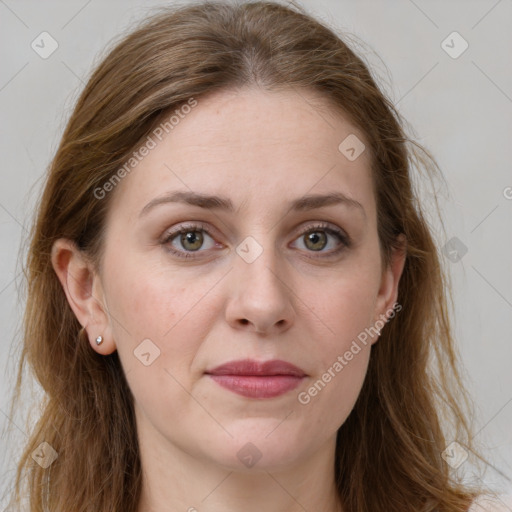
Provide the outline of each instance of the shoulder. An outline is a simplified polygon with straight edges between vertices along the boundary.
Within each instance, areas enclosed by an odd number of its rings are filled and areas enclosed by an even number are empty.
[[[512,512],[512,495],[500,495],[495,497],[487,496],[482,495],[475,500],[472,504],[468,512]]]

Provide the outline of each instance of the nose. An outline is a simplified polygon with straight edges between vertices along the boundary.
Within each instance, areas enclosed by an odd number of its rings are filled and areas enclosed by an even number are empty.
[[[265,335],[277,334],[285,331],[291,327],[295,316],[293,286],[287,273],[283,271],[283,263],[277,261],[275,251],[266,248],[253,262],[249,262],[237,254],[235,258],[233,271],[229,273],[231,282],[230,295],[226,310],[226,319],[231,326],[236,329],[244,329]]]

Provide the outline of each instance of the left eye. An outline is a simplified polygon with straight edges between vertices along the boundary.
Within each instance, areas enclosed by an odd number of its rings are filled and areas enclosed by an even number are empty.
[[[348,237],[340,230],[331,228],[327,226],[323,225],[322,226],[312,227],[308,228],[301,233],[297,240],[302,241],[306,249],[315,252],[327,252],[331,255],[336,254],[350,245]],[[338,239],[338,247],[335,246],[332,251],[323,251],[327,246],[329,241],[329,237]]]

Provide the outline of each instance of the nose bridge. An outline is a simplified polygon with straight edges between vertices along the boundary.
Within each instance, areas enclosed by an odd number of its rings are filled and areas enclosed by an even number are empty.
[[[276,276],[278,267],[281,267],[280,262],[280,256],[277,251],[270,233],[250,235],[240,242],[236,248],[236,252],[237,256],[235,266],[237,270],[236,274],[240,276],[244,284],[249,284],[253,286],[256,284],[263,289],[266,287],[274,287],[279,284]]]
[[[286,284],[286,278],[283,274],[282,259],[274,242],[271,233],[249,235],[236,246],[236,257],[234,263],[234,290],[230,312],[231,320],[244,323],[251,322],[258,331],[263,331],[271,329],[273,325],[288,323],[291,318],[293,307],[290,294],[290,286]]]

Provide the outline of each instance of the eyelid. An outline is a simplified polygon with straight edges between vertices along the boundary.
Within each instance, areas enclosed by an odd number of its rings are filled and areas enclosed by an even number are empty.
[[[180,223],[176,228],[167,230],[165,231],[160,240],[161,243],[165,243],[179,234],[183,232],[190,231],[202,231],[206,232],[209,236],[213,236],[211,227],[200,221],[190,221],[188,222]]]
[[[299,236],[303,235],[310,232],[314,232],[316,230],[324,230],[329,233],[338,236],[344,240],[342,241],[348,245],[352,243],[350,236],[346,232],[346,231],[331,223],[324,221],[317,221],[317,223],[313,225],[308,225],[301,229],[298,235]]]

